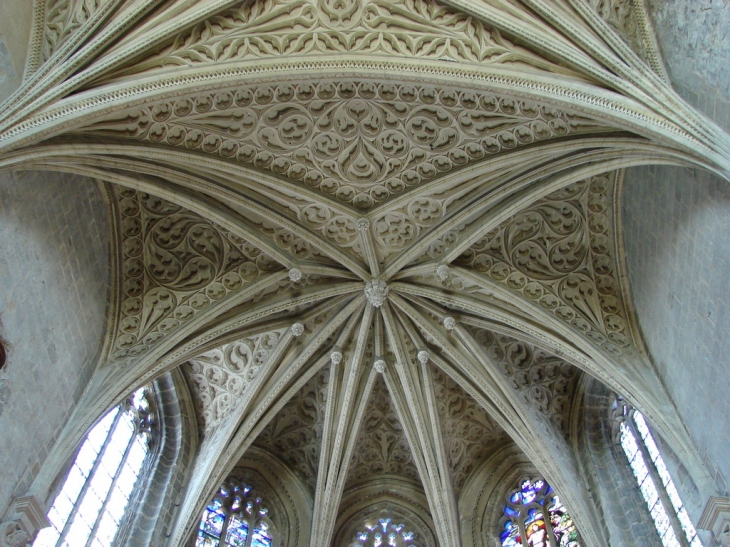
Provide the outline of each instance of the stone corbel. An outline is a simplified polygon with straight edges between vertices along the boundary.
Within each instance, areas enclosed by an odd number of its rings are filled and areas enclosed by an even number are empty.
[[[42,507],[34,495],[16,498],[15,503],[13,519],[0,524],[0,547],[26,547],[30,545],[37,531],[50,525],[48,520]]]
[[[718,546],[726,547],[730,546],[730,498],[724,497],[710,497],[698,523],[698,528],[711,531],[714,540]]]

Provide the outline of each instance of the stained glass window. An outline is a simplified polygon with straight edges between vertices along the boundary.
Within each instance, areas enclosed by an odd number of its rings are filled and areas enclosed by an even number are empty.
[[[32,547],[110,547],[113,543],[123,517],[127,511],[130,499],[150,446],[153,420],[146,388],[139,390],[128,400],[108,413],[91,430],[82,444],[62,487],[48,513],[51,526],[41,530]]]
[[[404,523],[388,517],[374,519],[366,522],[361,529],[356,534],[356,538],[350,547],[415,547],[419,544],[416,541],[416,534]]]
[[[263,505],[262,499],[254,493],[251,487],[240,481],[229,480],[220,487],[212,502],[207,506],[199,527],[195,547],[272,547],[271,524],[268,515],[268,511]]]
[[[572,519],[559,498],[550,485],[542,479],[524,479],[519,482],[519,487],[509,494],[500,523],[500,538],[502,547],[580,547],[579,534]]]
[[[639,488],[648,508],[664,547],[703,547],[679,495],[645,419],[641,413],[625,404],[619,399],[615,405],[621,410],[620,441],[623,450],[626,455]]]

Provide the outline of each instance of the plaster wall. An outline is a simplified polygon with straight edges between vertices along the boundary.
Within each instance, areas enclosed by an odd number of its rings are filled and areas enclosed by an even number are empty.
[[[63,174],[36,172],[0,173],[0,335],[9,343],[8,362],[0,374],[0,517],[4,514],[15,496],[25,494],[88,382],[100,350],[106,325],[105,314],[110,279],[109,232],[107,206],[98,187],[88,179]]]

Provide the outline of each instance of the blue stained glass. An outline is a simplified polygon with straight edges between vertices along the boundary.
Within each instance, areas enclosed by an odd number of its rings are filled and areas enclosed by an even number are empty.
[[[537,481],[535,486],[527,481],[524,481],[521,489],[522,491],[523,504],[527,504],[533,502],[537,495]]]
[[[519,485],[519,489],[511,494],[508,504],[504,507],[503,530],[500,535],[501,547],[547,547],[552,544],[549,539],[551,531],[555,538],[555,547],[580,547],[578,533],[572,519],[550,485],[541,478],[534,481],[524,480]],[[525,532],[524,537],[520,537],[518,522],[523,524]]]
[[[521,546],[521,539],[519,533],[519,529],[517,525],[511,521],[507,521],[504,526],[504,531],[500,537],[503,547],[512,547]]]
[[[232,547],[241,547],[245,546],[248,535],[248,523],[239,519],[236,515],[232,515],[227,531],[226,544]]]
[[[210,512],[209,510],[202,524],[202,530],[208,534],[216,537],[220,537],[226,517],[224,513],[218,511]]]

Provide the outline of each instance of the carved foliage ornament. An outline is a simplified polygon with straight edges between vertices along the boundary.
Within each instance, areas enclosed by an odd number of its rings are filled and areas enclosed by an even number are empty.
[[[505,437],[505,433],[480,406],[440,369],[433,367],[434,386],[439,417],[448,460],[452,475],[452,482],[457,495],[474,468],[489,455],[493,447]]]
[[[119,324],[111,355],[113,361],[123,361],[142,354],[197,315],[256,279],[264,272],[280,269],[279,265],[257,248],[233,234],[191,212],[162,199],[128,189],[115,188],[116,198],[120,214],[122,265],[123,274]]]
[[[640,24],[636,16],[635,10],[640,10],[644,9],[642,1],[622,0],[587,0],[589,5],[596,11],[598,15],[619,33],[636,53],[648,61],[656,52],[652,51],[648,51],[651,45],[646,43],[642,36]]]
[[[502,36],[500,32],[467,15],[433,1],[421,0],[269,0],[242,3],[178,36],[168,47],[133,68],[138,71],[164,67],[219,63],[236,60],[319,54],[358,54],[472,63],[483,65],[500,64],[528,66],[532,68],[549,68],[565,72],[540,56]]]
[[[597,129],[593,122],[538,103],[499,97],[492,94],[419,85],[407,85],[345,80],[336,82],[286,84],[275,86],[250,86],[163,102],[118,114],[84,129],[115,137],[126,137],[196,150],[235,160],[309,186],[365,210],[404,190],[471,162],[502,151],[539,141]]]
[[[420,482],[419,476],[408,443],[382,376],[378,375],[371,394],[354,448],[347,480],[347,485],[379,475],[398,475],[416,482]]]
[[[256,443],[282,459],[295,471],[299,474],[312,493],[314,492],[319,460],[320,447],[327,395],[327,387],[329,379],[329,371],[325,369],[306,384],[299,393],[295,395],[273,419],[257,438]]]
[[[613,175],[601,175],[569,186],[541,200],[488,233],[461,256],[456,262],[481,273],[517,292],[569,324],[612,355],[631,355],[633,351],[626,313],[616,272],[613,226],[610,217],[610,205],[614,190]]]
[[[241,397],[267,360],[271,352],[276,346],[284,331],[273,331],[227,344],[219,348],[209,351],[190,361],[186,366],[191,379],[195,386],[194,390],[201,430],[209,431],[221,422],[234,408],[237,400]]]
[[[100,9],[111,2],[111,0],[47,0],[46,9],[46,19],[41,50],[42,61],[46,61],[60,45],[82,26]]]
[[[495,334],[490,331],[482,329],[471,329],[473,334],[493,361],[512,382],[513,386],[523,399],[552,421],[564,435],[567,435],[569,424],[568,416],[579,371],[576,367],[542,350],[524,342],[505,336]]]

